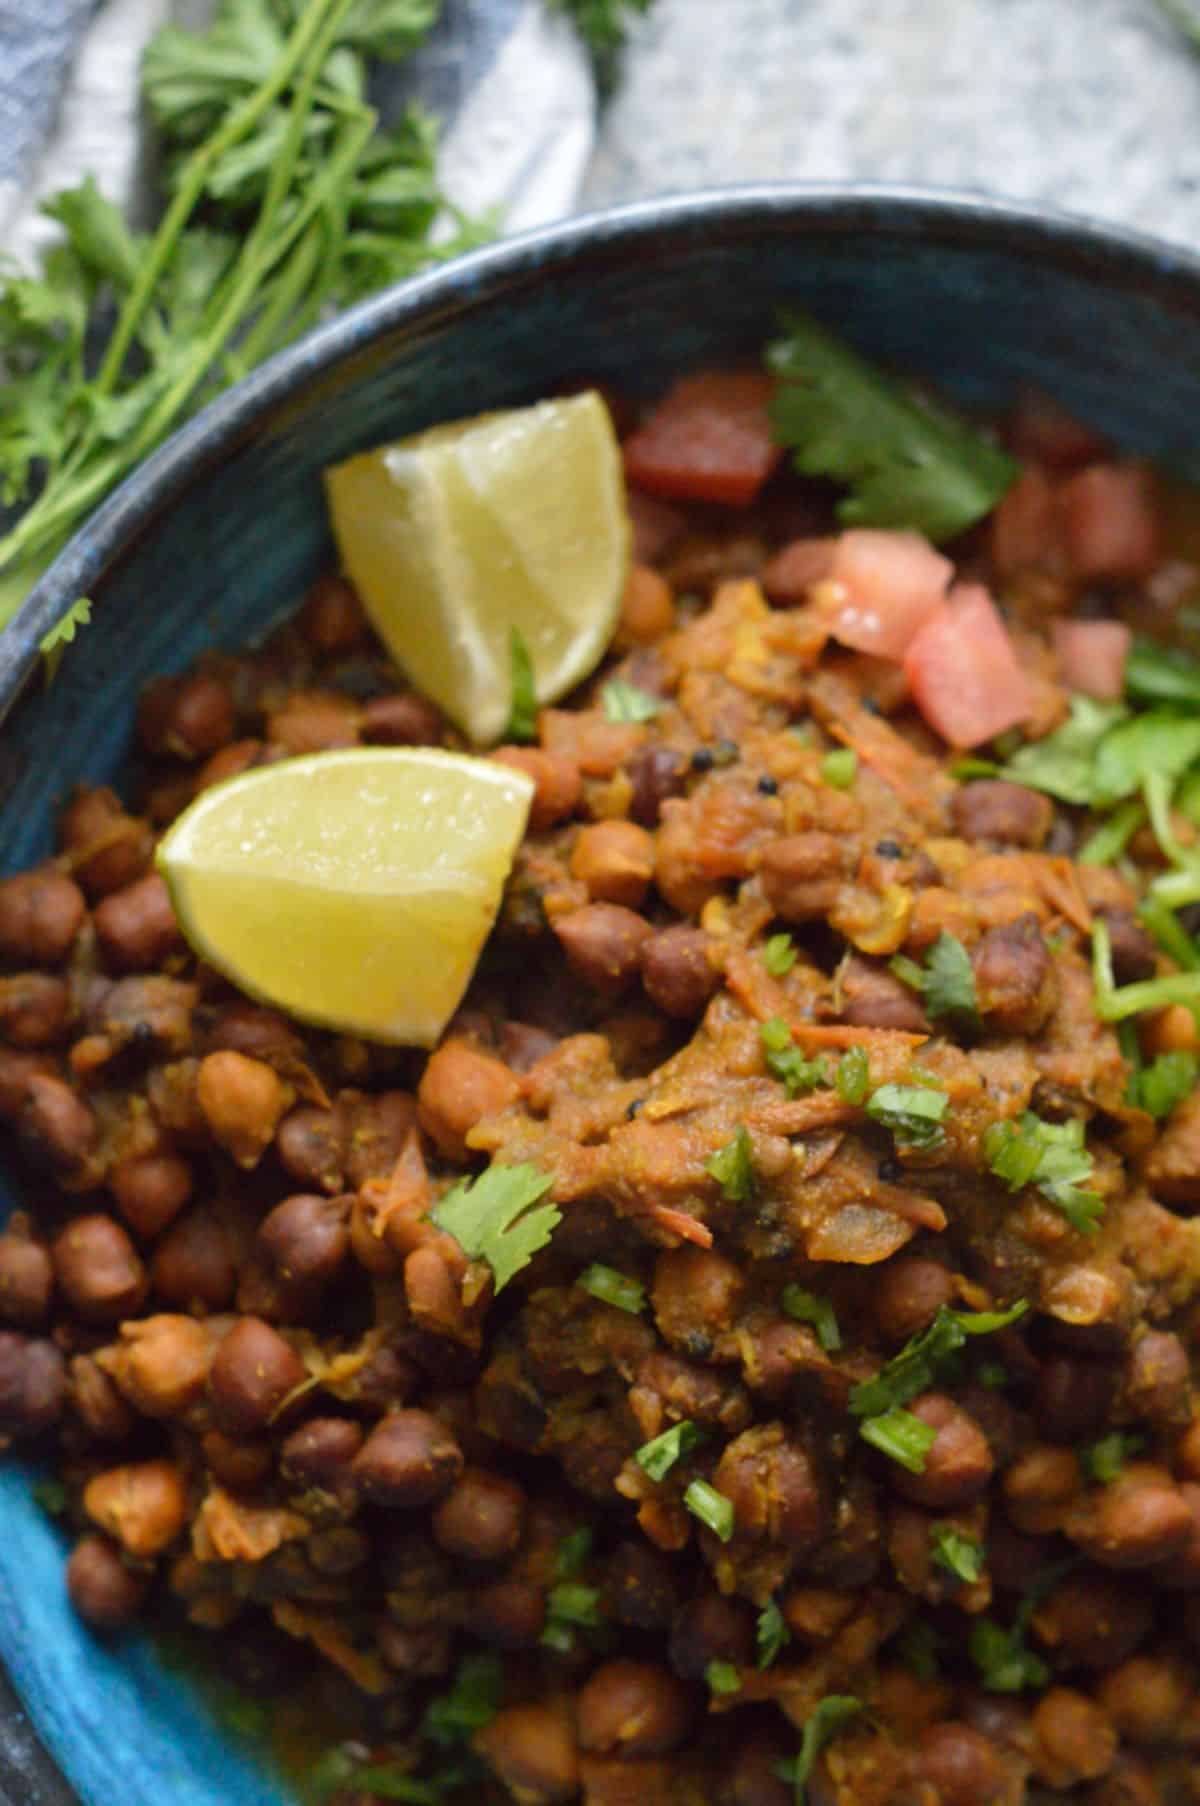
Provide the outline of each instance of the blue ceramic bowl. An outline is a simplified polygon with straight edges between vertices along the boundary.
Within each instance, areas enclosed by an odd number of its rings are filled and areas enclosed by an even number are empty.
[[[50,851],[55,810],[75,782],[119,780],[138,689],[154,673],[179,670],[209,646],[235,648],[258,636],[291,606],[332,553],[318,483],[323,464],[440,420],[530,400],[580,375],[651,393],[684,368],[755,355],[770,332],[780,302],[800,301],[874,355],[928,376],[973,406],[1004,405],[1019,380],[1033,380],[1126,446],[1186,466],[1196,461],[1200,394],[1200,262],[1179,250],[1082,222],[969,197],[884,189],[773,187],[710,193],[623,209],[504,243],[392,290],[315,333],[239,385],[147,462],[65,549],[0,642],[0,712],[13,711],[0,738],[0,870],[18,869]],[[287,1791],[136,1638],[99,1645],[73,1619],[64,1596],[61,1542],[18,1467],[0,1469],[0,1653],[28,1713],[0,1698],[0,1785],[14,1806],[69,1806],[73,1788],[88,1806],[281,1806]],[[81,592],[96,598],[96,617],[48,690],[28,680],[41,636]]]

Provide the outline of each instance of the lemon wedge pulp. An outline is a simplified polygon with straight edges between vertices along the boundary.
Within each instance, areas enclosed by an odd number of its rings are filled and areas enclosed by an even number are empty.
[[[505,881],[525,828],[533,786],[525,774],[477,757],[428,748],[360,748],[296,758],[245,773],[205,791],[182,813],[159,845],[157,858],[183,931],[196,952],[250,994],[310,1022],[387,1043],[433,1046],[463,995],[496,915]]]
[[[538,704],[556,701],[595,668],[612,637],[627,572],[630,539],[620,454],[608,409],[598,393],[590,392],[442,426],[351,459],[325,472],[327,497],[342,562],[379,634],[409,677],[474,743],[491,744],[506,730],[512,702],[512,629],[520,631],[530,655]]]

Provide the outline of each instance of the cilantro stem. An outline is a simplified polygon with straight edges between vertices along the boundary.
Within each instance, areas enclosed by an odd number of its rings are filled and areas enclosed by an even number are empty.
[[[121,310],[95,382],[101,396],[110,392],[117,380],[138,327],[175,250],[181,231],[202,198],[211,168],[236,143],[249,134],[289,83],[315,43],[321,52],[307,87],[309,103],[338,23],[355,0],[311,0],[300,16],[284,51],[267,79],[228,115],[222,126],[188,160],[178,187],[155,234],[136,281]],[[264,213],[273,205],[269,189]],[[275,188],[274,204],[285,190]]]
[[[1093,956],[1094,1006],[1101,1020],[1115,1023],[1145,1011],[1177,1003],[1194,1008],[1200,1007],[1200,970],[1188,971],[1116,987],[1113,979],[1110,938],[1106,924],[1098,917],[1093,926]]]

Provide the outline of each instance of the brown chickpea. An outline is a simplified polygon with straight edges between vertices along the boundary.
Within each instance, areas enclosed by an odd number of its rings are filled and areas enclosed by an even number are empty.
[[[1162,1796],[1154,1770],[1146,1761],[1132,1755],[1126,1754],[1119,1757],[1113,1768],[1088,1793],[1088,1806],[1162,1806]]]
[[[1049,1441],[1066,1443],[1087,1441],[1099,1434],[1107,1422],[1115,1390],[1115,1378],[1111,1363],[1052,1353],[1040,1366],[1033,1401],[1034,1414],[1039,1434]]]
[[[638,973],[642,945],[653,931],[645,919],[626,907],[608,903],[591,903],[553,920],[552,927],[573,970],[585,982],[605,994],[617,993],[631,983]]]
[[[288,1435],[280,1449],[280,1468],[286,1479],[327,1491],[334,1491],[347,1480],[351,1466],[364,1441],[364,1431],[350,1418],[323,1417],[312,1419]]]
[[[720,983],[720,972],[709,958],[710,938],[702,929],[679,923],[656,932],[642,943],[639,955],[642,982],[648,996],[664,1013],[677,1019],[690,1020],[699,1016]]]
[[[1036,1703],[1031,1723],[1033,1767],[1038,1777],[1055,1789],[1071,1788],[1085,1781],[1094,1780],[1106,1773],[1116,1759],[1118,1744],[1116,1729],[1104,1707],[1075,1689],[1055,1685]]]
[[[44,972],[33,971],[0,978],[0,1039],[17,1048],[38,1048],[50,1046],[62,1040],[67,1033],[72,1013],[71,994],[67,983],[59,977]]]
[[[463,1453],[454,1437],[439,1420],[423,1410],[405,1409],[389,1413],[373,1428],[351,1467],[361,1495],[370,1503],[412,1510],[432,1503],[443,1495],[463,1473]]]
[[[436,1677],[444,1675],[450,1665],[452,1653],[452,1635],[447,1627],[436,1624],[401,1625],[386,1617],[379,1621],[375,1632],[381,1656],[391,1669],[411,1677]]]
[[[363,640],[367,631],[367,621],[356,591],[345,577],[324,573],[309,589],[300,612],[299,625],[304,638],[318,655],[323,656],[349,651]]]
[[[255,1492],[264,1484],[271,1472],[273,1457],[269,1444],[232,1438],[212,1428],[202,1438],[202,1452],[209,1469],[221,1485],[234,1492]]]
[[[111,1379],[93,1356],[77,1354],[69,1363],[69,1395],[74,1414],[88,1436],[98,1442],[119,1444],[133,1433],[136,1423],[134,1414]]]
[[[1125,1386],[1126,1401],[1137,1416],[1166,1432],[1186,1426],[1189,1422],[1191,1374],[1187,1352],[1180,1338],[1171,1332],[1149,1330],[1134,1343],[1128,1357]]]
[[[546,1604],[543,1592],[531,1582],[516,1579],[504,1579],[482,1588],[472,1596],[472,1629],[484,1642],[501,1649],[512,1650],[533,1648],[537,1646],[545,1626]]]
[[[420,1124],[446,1158],[459,1162],[470,1156],[465,1137],[482,1117],[499,1114],[515,1101],[520,1091],[520,1081],[502,1062],[461,1040],[448,1040],[429,1057],[417,1091],[417,1105]]]
[[[106,1536],[88,1532],[76,1545],[67,1564],[67,1588],[72,1605],[79,1616],[94,1629],[102,1631],[118,1629],[129,1623],[140,1611],[149,1590],[150,1578],[148,1574],[131,1570],[124,1562],[118,1549]]]
[[[1193,1689],[1192,1679],[1182,1663],[1169,1657],[1139,1655],[1131,1657],[1100,1678],[1097,1690],[1099,1700],[1122,1737],[1134,1743],[1151,1745],[1172,1740],[1182,1721],[1186,1704]]]
[[[802,923],[824,917],[837,900],[846,872],[847,851],[844,843],[833,835],[822,831],[809,831],[779,838],[767,844],[761,856],[759,875],[767,900],[776,914],[789,923]]]
[[[753,1663],[755,1652],[754,1614],[745,1602],[716,1593],[703,1593],[688,1601],[676,1614],[671,1630],[669,1645],[670,1663],[676,1674],[688,1681],[701,1679],[709,1663],[715,1661],[730,1663],[736,1667],[748,1666]]]
[[[290,757],[353,746],[359,743],[362,709],[354,700],[337,692],[313,689],[289,691],[279,707],[268,713],[266,733],[269,745],[280,748]]]
[[[1191,1539],[1193,1525],[1188,1505],[1169,1475],[1147,1463],[1128,1464],[1112,1484],[1089,1491],[1073,1508],[1065,1523],[1066,1533],[1092,1560],[1105,1567],[1117,1569],[1138,1569],[1155,1565],[1181,1553]]]
[[[497,761],[530,777],[535,786],[528,825],[533,833],[541,832],[567,819],[574,813],[582,794],[582,780],[578,766],[570,760],[532,747],[502,745],[492,755]]]
[[[935,1789],[939,1806],[994,1806],[1001,1788],[1003,1773],[996,1748],[987,1737],[966,1723],[947,1721],[929,1727],[921,1735],[917,1746],[916,1766],[920,1779]]]
[[[927,1328],[940,1308],[950,1306],[956,1295],[954,1275],[938,1262],[923,1257],[900,1255],[882,1265],[872,1299],[872,1307],[880,1332],[889,1344],[900,1345]]]
[[[193,1176],[190,1164],[178,1155],[162,1152],[130,1157],[109,1168],[107,1182],[121,1215],[137,1235],[146,1240],[155,1239],[178,1215],[193,1193]]]
[[[330,1195],[343,1191],[344,1147],[341,1127],[335,1110],[304,1105],[289,1112],[280,1123],[276,1135],[276,1150],[281,1163],[291,1177],[306,1186],[317,1187]]]
[[[687,1689],[669,1669],[649,1662],[620,1658],[605,1663],[596,1669],[577,1698],[577,1721],[580,1744],[586,1751],[632,1757],[667,1754],[684,1740],[692,1721],[692,1699]]]
[[[208,1383],[214,1413],[218,1426],[234,1437],[251,1435],[267,1427],[292,1392],[307,1378],[305,1366],[288,1342],[271,1326],[257,1318],[247,1316],[239,1319],[223,1338],[212,1361]]]
[[[362,738],[369,743],[393,745],[436,745],[441,743],[445,730],[443,719],[436,706],[415,692],[405,692],[369,699],[364,708]]]
[[[778,1425],[758,1426],[733,1439],[724,1449],[711,1484],[732,1503],[737,1533],[803,1552],[818,1544],[828,1527],[828,1515],[817,1472],[807,1452]]]
[[[52,1255],[57,1282],[70,1306],[88,1322],[114,1323],[135,1313],[147,1290],[144,1266],[125,1230],[112,1218],[98,1212],[74,1219],[66,1225],[53,1244]]]
[[[146,822],[126,812],[112,789],[79,789],[62,815],[59,824],[60,841],[77,880],[92,899],[102,897],[131,883],[146,870],[153,850],[153,837]]]
[[[928,1393],[910,1402],[909,1411],[936,1431],[935,1440],[925,1456],[924,1471],[914,1474],[898,1468],[889,1476],[898,1490],[913,1501],[935,1509],[948,1509],[970,1503],[986,1489],[995,1466],[987,1440],[973,1419],[948,1394]]]
[[[737,1752],[728,1780],[729,1806],[794,1806],[795,1788],[781,1778],[778,1771],[791,1752],[784,1740],[769,1731],[763,1730],[754,1732]]]
[[[122,1324],[120,1343],[100,1353],[99,1362],[112,1377],[123,1394],[144,1416],[172,1420],[183,1416],[204,1393],[213,1357],[213,1339],[208,1329],[188,1315],[163,1313]]]
[[[647,830],[630,821],[615,819],[591,823],[580,829],[570,856],[569,868],[572,876],[584,884],[592,900],[636,908],[644,899],[653,877],[654,867],[653,837]]]
[[[633,563],[630,568],[622,598],[614,644],[620,651],[635,646],[650,644],[671,632],[675,621],[674,597],[670,585],[662,575],[649,564]]]
[[[217,1312],[226,1309],[235,1297],[237,1271],[228,1234],[218,1220],[205,1208],[193,1208],[176,1220],[159,1243],[151,1259],[150,1276],[154,1291],[164,1302],[180,1310]]]
[[[0,1331],[0,1432],[16,1438],[39,1435],[52,1427],[61,1415],[65,1395],[66,1371],[63,1357],[56,1344],[47,1339],[26,1337],[11,1331]]]
[[[668,747],[655,745],[639,748],[630,760],[627,769],[631,789],[629,812],[631,819],[646,828],[654,828],[658,823],[663,803],[672,797],[681,795],[686,787],[688,760],[684,754]]]
[[[280,1280],[290,1288],[305,1290],[322,1288],[336,1276],[350,1251],[348,1226],[350,1198],[331,1198],[318,1194],[296,1194],[280,1203],[263,1219],[258,1232],[259,1244]]]
[[[215,1140],[231,1155],[237,1164],[247,1169],[255,1167],[273,1140],[278,1123],[293,1099],[291,1089],[268,1064],[228,1049],[208,1054],[200,1063],[195,1087],[199,1107]]]
[[[483,1469],[467,1466],[435,1508],[430,1522],[435,1541],[450,1554],[470,1560],[496,1561],[513,1552],[519,1546],[524,1526],[527,1496],[517,1483]]]
[[[150,971],[160,966],[167,956],[183,946],[183,940],[164,879],[155,871],[106,896],[94,911],[93,920],[99,945],[110,966],[118,971]]]
[[[83,1510],[96,1526],[107,1533],[134,1559],[147,1560],[162,1554],[182,1532],[187,1520],[187,1492],[182,1472],[174,1462],[162,1459],[123,1465],[93,1477],[83,1491]]]
[[[63,961],[70,950],[87,911],[83,895],[75,881],[50,867],[45,867],[0,880],[0,956],[16,964],[30,963],[35,966],[55,966]]]
[[[1040,1641],[1074,1665],[1098,1669],[1109,1669],[1129,1656],[1149,1631],[1153,1616],[1153,1604],[1145,1589],[1092,1569],[1066,1576],[1034,1610],[1031,1624]],[[1026,1566],[1025,1576],[1034,1568]]]
[[[263,741],[250,737],[231,742],[207,759],[191,782],[192,792],[197,795],[205,789],[239,775],[265,762]]]
[[[472,1746],[513,1796],[530,1806],[553,1806],[576,1798],[580,1775],[578,1753],[569,1715],[552,1703],[531,1703],[506,1707],[472,1737]]]
[[[0,1322],[26,1329],[39,1327],[46,1320],[52,1300],[54,1281],[53,1263],[48,1249],[27,1232],[19,1232],[11,1223],[8,1229],[0,1233]]]
[[[170,756],[191,762],[216,751],[232,739],[235,726],[233,703],[228,685],[215,676],[197,672],[181,678],[159,678],[144,690],[139,710],[139,727],[143,744],[152,757]]]
[[[56,1076],[33,1071],[26,1080],[25,1097],[18,1121],[18,1131],[31,1158],[70,1179],[84,1166],[98,1139],[98,1124],[94,1111],[72,1086]]]
[[[1073,1450],[1045,1445],[1034,1445],[1016,1457],[1004,1474],[1002,1484],[1009,1518],[1018,1529],[1029,1534],[1044,1534],[1058,1530],[1082,1489],[1083,1475],[1078,1458]]]

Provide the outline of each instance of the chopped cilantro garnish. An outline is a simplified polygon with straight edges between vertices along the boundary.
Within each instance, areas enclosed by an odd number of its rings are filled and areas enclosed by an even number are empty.
[[[1140,904],[1138,914],[1141,921],[1159,945],[1184,971],[1200,969],[1200,949],[1174,913],[1161,898],[1151,893]]]
[[[859,1105],[865,1101],[870,1087],[869,1057],[865,1047],[855,1046],[846,1050],[839,1059],[835,1073],[835,1085],[840,1097],[848,1104]]]
[[[1200,971],[1186,971],[1116,987],[1113,975],[1109,928],[1101,916],[1093,920],[1092,934],[1094,1009],[1101,1020],[1118,1023],[1131,1016],[1177,1003],[1196,1009],[1200,1008]],[[1156,889],[1159,893],[1170,879],[1159,880]]]
[[[578,1286],[599,1300],[632,1314],[639,1314],[646,1306],[646,1292],[643,1284],[602,1263],[591,1263],[575,1281]]]
[[[1145,1437],[1139,1434],[1113,1431],[1080,1450],[1080,1457],[1085,1470],[1093,1480],[1109,1485],[1118,1478],[1127,1459],[1141,1451],[1145,1444]]]
[[[684,1495],[684,1504],[693,1515],[716,1535],[720,1541],[727,1542],[732,1538],[734,1527],[734,1508],[731,1501],[708,1483],[700,1479],[694,1479],[689,1485]]]
[[[429,1213],[432,1220],[456,1240],[468,1256],[485,1260],[491,1269],[497,1295],[549,1240],[562,1215],[555,1205],[537,1205],[553,1183],[552,1177],[527,1164],[509,1166],[494,1164],[472,1181],[465,1178],[444,1195]]]
[[[600,1594],[598,1589],[572,1582],[563,1582],[552,1587],[547,1596],[546,1607],[548,1623],[591,1629],[599,1628],[605,1621],[600,1608]]]
[[[593,1540],[593,1532],[585,1527],[569,1534],[559,1543],[556,1561],[556,1572],[559,1580],[565,1581],[577,1578],[585,1565],[591,1552]]]
[[[919,1474],[924,1471],[926,1458],[936,1439],[936,1429],[902,1407],[896,1407],[864,1419],[860,1425],[861,1437],[908,1471]]]
[[[795,1044],[790,1028],[782,1018],[775,1017],[760,1025],[760,1038],[768,1071],[783,1083],[790,1099],[805,1094],[830,1082],[828,1064],[823,1058],[807,1059]]]
[[[930,1530],[930,1545],[935,1562],[965,1584],[973,1585],[980,1579],[984,1566],[984,1552],[979,1543],[949,1525],[935,1523]]]
[[[853,785],[857,772],[858,760],[856,752],[851,748],[842,746],[830,751],[823,756],[820,767],[822,780],[830,787],[843,790],[848,789]]]
[[[938,541],[951,538],[989,513],[1014,480],[1018,469],[1009,456],[948,410],[913,392],[878,370],[809,317],[789,311],[781,318],[785,336],[768,347],[767,364],[781,380],[770,414],[776,439],[793,450],[795,466],[803,475],[829,477],[848,485],[851,492],[839,505],[839,518],[847,524],[910,528]]]
[[[757,1667],[764,1670],[771,1666],[791,1639],[791,1633],[776,1601],[772,1598],[760,1612],[756,1622]]]
[[[941,1126],[948,1104],[948,1098],[945,1092],[927,1085],[904,1085],[896,1083],[886,1083],[875,1090],[867,1101],[866,1110],[868,1116],[890,1130],[900,1143],[921,1149],[931,1149],[940,1145],[945,1137]]]
[[[482,1653],[465,1656],[460,1663],[451,1689],[434,1700],[427,1709],[423,1722],[423,1733],[428,1740],[443,1746],[467,1740],[473,1732],[491,1722],[502,1702],[504,1690],[503,1670],[499,1656]]]
[[[828,1299],[790,1284],[784,1290],[779,1301],[785,1313],[797,1321],[812,1325],[815,1329],[819,1343],[827,1353],[841,1348],[841,1337],[834,1308]]]
[[[1196,1055],[1186,1050],[1174,1050],[1159,1055],[1136,1075],[1133,1088],[1136,1102],[1157,1120],[1167,1117],[1176,1106],[1195,1089],[1200,1070]]]
[[[1200,705],[1200,663],[1182,649],[1168,649],[1152,641],[1138,638],[1130,648],[1125,663],[1125,692],[1136,701],[1144,703],[1174,703],[1190,709]]]
[[[730,1201],[742,1203],[749,1201],[753,1195],[755,1187],[755,1176],[753,1162],[753,1143],[745,1125],[740,1123],[733,1139],[708,1158],[705,1164],[705,1171],[719,1183],[724,1197]]]
[[[1099,745],[1109,731],[1129,718],[1122,704],[1098,702],[1081,695],[1072,696],[1070,719],[1054,732],[1017,750],[1002,775],[1071,803],[1084,805],[1096,803],[1095,760]]]
[[[528,647],[521,632],[515,626],[510,630],[511,697],[510,714],[505,736],[511,741],[530,742],[537,738],[537,705],[533,667]]]
[[[1130,800],[1117,807],[1089,837],[1076,855],[1078,864],[1102,866],[1113,864],[1121,856],[1132,836],[1145,820],[1145,807],[1137,800]]]
[[[797,954],[791,935],[785,932],[768,937],[764,947],[764,964],[768,972],[775,977],[783,977],[790,971],[796,962]]]
[[[983,1686],[991,1692],[1016,1693],[1029,1688],[1042,1688],[1049,1682],[1050,1672],[1045,1662],[1026,1647],[1023,1624],[1006,1629],[988,1617],[976,1619],[970,1631],[968,1646],[971,1657],[980,1673]]]
[[[663,1480],[679,1460],[705,1440],[705,1432],[690,1420],[684,1419],[641,1446],[635,1453],[634,1459],[647,1475],[656,1482]]]
[[[793,1761],[780,1764],[775,1772],[794,1787],[794,1806],[805,1806],[808,1783],[818,1755],[839,1731],[863,1710],[862,1702],[854,1696],[829,1695],[821,1700],[804,1725],[800,1753]]]
[[[903,956],[897,956],[889,963],[892,972],[921,994],[926,1009],[932,1018],[949,1020],[962,1028],[978,1028],[979,1020],[975,981],[970,958],[964,946],[955,936],[943,931],[928,953],[924,967]]]
[[[999,1122],[991,1124],[984,1137],[984,1152],[991,1171],[1015,1192],[1032,1183],[1080,1234],[1094,1234],[1104,1213],[1103,1202],[1098,1193],[1083,1188],[1082,1183],[1091,1176],[1093,1164],[1085,1145],[1083,1122],[1076,1119],[1063,1124],[1050,1124],[1027,1111],[1018,1124]]]
[[[911,1340],[871,1379],[856,1385],[850,1395],[849,1410],[856,1417],[869,1418],[903,1405],[934,1384],[938,1367],[964,1347],[968,1338],[993,1333],[1018,1321],[1029,1309],[1027,1302],[1022,1300],[1005,1310],[993,1312],[956,1312],[941,1306],[929,1327]]]
[[[661,711],[663,705],[660,698],[620,678],[614,678],[604,685],[600,696],[605,715],[609,721],[621,723],[645,723],[655,718]]]
[[[737,1667],[727,1661],[713,1660],[706,1665],[704,1672],[705,1681],[711,1693],[726,1695],[740,1692],[742,1683]]]

